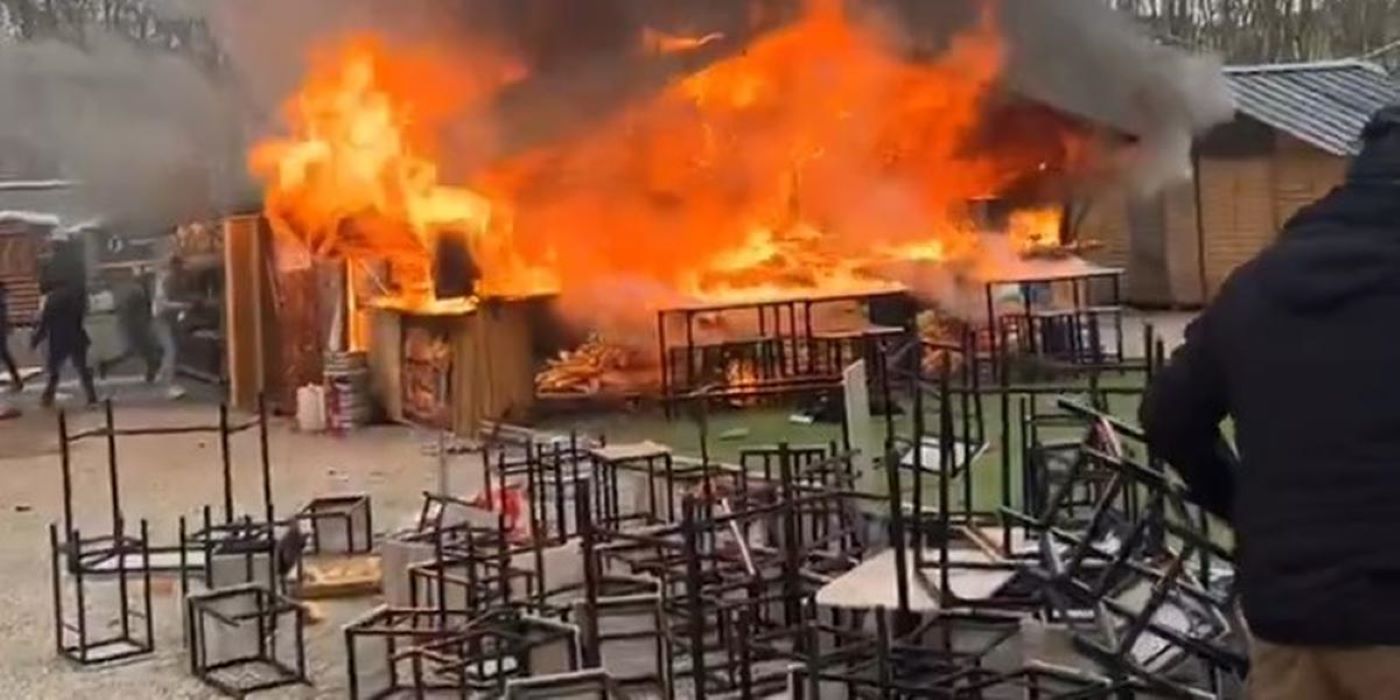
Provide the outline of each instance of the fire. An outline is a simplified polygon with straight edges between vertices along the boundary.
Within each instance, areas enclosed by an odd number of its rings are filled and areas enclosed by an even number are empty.
[[[647,52],[659,54],[672,54],[683,53],[699,49],[725,38],[722,33],[714,32],[698,37],[691,37],[677,36],[646,27],[643,31],[642,45]]]
[[[1008,231],[1012,244],[1019,253],[1032,254],[1040,251],[1058,249],[1062,244],[1062,228],[1064,213],[1062,207],[1043,207],[1018,210],[1011,214]]]
[[[316,256],[389,260],[404,300],[421,304],[432,297],[431,263],[440,237],[463,237],[483,274],[478,289],[493,294],[527,294],[551,282],[546,274],[524,263],[512,245],[509,223],[488,198],[468,188],[441,184],[435,133],[442,120],[490,94],[513,75],[506,69],[479,84],[448,75],[437,56],[391,54],[386,45],[370,37],[355,37],[329,53],[315,57],[306,84],[287,108],[286,118],[295,136],[260,143],[251,156],[252,170],[266,182],[265,209],[277,234],[295,236]]]
[[[948,239],[968,235],[956,222],[964,202],[1021,174],[960,153],[978,124],[987,94],[1001,70],[1001,46],[990,11],[939,60],[921,63],[906,59],[878,32],[847,17],[840,1],[814,0],[801,20],[758,38],[740,55],[710,65],[572,142],[553,145],[492,170],[489,191],[518,207],[517,231],[529,245],[560,247],[564,288],[583,288],[617,274],[640,276],[692,297],[711,299],[818,290],[863,289],[891,284],[870,271],[888,254],[910,245],[922,251],[965,249]],[[560,235],[583,226],[593,235]]]
[[[734,388],[750,388],[760,384],[760,376],[755,361],[750,358],[731,358],[725,366],[724,386]],[[727,401],[733,407],[740,408],[757,405],[757,397],[734,396]]]
[[[445,154],[437,138],[446,128],[472,124],[489,133],[492,102],[521,72],[507,61],[476,56],[466,63],[357,37],[318,57],[286,114],[290,135],[262,143],[252,154],[253,170],[265,182],[267,211],[278,231],[302,239],[317,255],[391,260],[404,295],[422,297],[438,237],[463,236],[482,275],[479,294],[521,294],[557,288],[567,297],[595,299],[622,279],[658,297],[713,300],[876,289],[894,286],[881,269],[892,261],[968,264],[978,255],[981,231],[969,222],[968,201],[1023,188],[1028,180],[1071,169],[1078,134],[1056,126],[1037,148],[986,142],[988,115],[1000,108],[1001,43],[993,0],[988,0],[979,19],[934,59],[915,59],[871,23],[849,16],[842,0],[808,0],[801,19],[753,39],[743,51],[675,81],[573,137],[498,157],[489,136]],[[1016,248],[1028,250],[1058,242],[1059,214],[1037,208],[1011,217]],[[723,40],[723,36],[675,37],[647,29],[641,43],[647,54],[685,53]],[[629,305],[641,311],[661,298],[628,298]],[[457,186],[443,181],[443,163],[452,164]]]

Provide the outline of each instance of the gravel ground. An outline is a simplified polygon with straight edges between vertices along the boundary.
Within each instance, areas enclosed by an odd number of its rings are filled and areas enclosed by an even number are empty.
[[[60,475],[54,414],[36,408],[31,394],[17,401],[26,412],[20,419],[0,421],[0,698],[204,698],[216,695],[185,672],[176,587],[168,582],[155,585],[156,655],[115,668],[92,670],[76,668],[59,658],[54,649],[47,525],[62,519]],[[374,427],[343,438],[296,434],[281,420],[274,421],[270,444],[278,512],[287,513],[315,496],[359,492],[371,493],[377,530],[407,523],[420,505],[420,494],[437,483],[437,459],[422,450],[429,436],[401,427]],[[123,508],[129,521],[148,518],[154,544],[171,544],[177,539],[177,517],[220,502],[218,439],[212,434],[122,438],[119,443]],[[258,697],[313,698],[345,697],[342,624],[378,601],[366,599],[325,606],[326,619],[308,629],[308,659],[315,687],[267,693]],[[98,439],[82,442],[74,452],[75,498],[78,526],[90,534],[111,528],[104,442]],[[217,407],[203,402],[158,403],[128,392],[131,399],[117,408],[118,427],[174,426],[217,422]],[[235,494],[240,512],[261,513],[261,489],[256,431],[247,431],[233,439]],[[474,492],[479,480],[477,457],[456,458],[450,476],[455,492]],[[102,415],[95,411],[74,413],[71,420],[79,426],[97,425]],[[99,631],[111,618],[98,615]]]

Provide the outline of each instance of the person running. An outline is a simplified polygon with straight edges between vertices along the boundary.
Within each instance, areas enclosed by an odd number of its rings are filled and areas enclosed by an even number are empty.
[[[11,377],[10,390],[15,393],[23,392],[23,382],[16,363],[9,349],[8,341],[11,329],[10,325],[8,303],[8,290],[4,282],[0,280],[0,359],[6,367]]]
[[[155,331],[162,355],[158,380],[166,387],[166,393],[169,398],[176,399],[184,396],[185,392],[176,382],[178,352],[176,331],[189,305],[174,298],[179,277],[183,270],[183,263],[179,255],[172,255],[166,268],[157,274],[151,307]]]
[[[138,276],[124,289],[116,308],[117,321],[124,343],[123,352],[99,362],[97,368],[99,377],[105,378],[112,368],[134,357],[140,357],[145,364],[145,382],[150,383],[154,382],[161,368],[162,352],[154,327],[153,303],[144,280]]]
[[[31,341],[31,346],[36,349],[41,342],[47,344],[46,359],[47,382],[41,401],[45,407],[53,406],[63,364],[69,361],[79,375],[88,405],[95,405],[98,401],[91,369],[88,364],[89,337],[84,326],[88,303],[85,285],[67,279],[50,288],[45,295],[39,325]]]

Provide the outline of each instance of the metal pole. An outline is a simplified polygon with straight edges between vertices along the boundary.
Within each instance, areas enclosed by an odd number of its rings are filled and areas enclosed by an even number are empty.
[[[450,494],[449,488],[449,468],[447,450],[446,431],[437,430],[437,462],[436,487],[439,494],[446,495]],[[485,477],[488,501],[490,497],[489,460],[488,454],[489,446],[483,446],[483,465],[486,476]]]
[[[791,452],[787,443],[780,443],[779,448],[780,473],[783,503],[783,548],[785,559],[783,577],[785,624],[790,629],[801,626],[800,583],[800,551],[798,514]]]
[[[233,519],[232,466],[228,411],[228,403],[221,403],[219,407],[219,423],[224,515],[224,523],[229,524]]]
[[[1000,454],[1000,476],[1002,535],[1003,556],[1010,557],[1012,553],[1012,523],[1006,512],[1013,507],[1012,498],[1012,450],[1011,429],[1012,425],[1010,391],[1003,376],[999,389],[999,404],[1001,416]]]
[[[75,590],[75,608],[77,616],[76,624],[78,641],[77,646],[80,661],[86,664],[88,652],[87,620],[85,594],[84,571],[80,556],[73,571]],[[81,548],[81,531],[74,530],[74,541],[69,545]]]
[[[895,559],[896,585],[898,608],[897,626],[902,632],[909,614],[909,598],[905,535],[897,460],[892,439],[886,439],[885,464],[890,502],[890,533]]]
[[[143,615],[145,626],[145,637],[144,644],[148,651],[154,649],[154,624],[152,610],[152,594],[149,529],[147,520],[141,519],[140,524],[142,559],[143,593]]]
[[[130,639],[129,584],[127,562],[127,549],[124,530],[124,522],[119,518],[115,523],[115,528],[113,532],[113,540],[116,556],[118,593],[119,601],[118,612],[122,639]]]
[[[591,507],[591,484],[586,481],[575,485],[576,504],[580,532],[586,604],[583,614],[583,660],[585,668],[597,668],[602,666],[600,634],[597,609],[599,588],[599,577],[595,547],[595,537]]]
[[[916,572],[923,566],[923,512],[924,508],[923,479],[924,464],[923,457],[923,444],[926,431],[922,359],[920,346],[920,355],[915,357],[913,407],[913,509],[912,519],[914,524],[912,542]],[[899,469],[902,465],[902,460],[897,460],[891,465],[891,469]],[[947,435],[939,435],[940,444],[947,440]],[[902,494],[898,501],[898,505],[902,510]],[[946,472],[940,472],[940,479],[946,478]]]
[[[81,546],[76,543],[74,535],[72,478],[71,469],[71,451],[67,423],[66,411],[60,410],[58,414],[58,424],[61,472],[62,478],[62,494],[65,538],[69,546]]]
[[[891,673],[890,656],[890,641],[886,607],[880,606],[875,609],[877,669],[882,698],[890,700],[894,697],[893,688],[894,680]]]
[[[892,440],[895,434],[893,411],[894,400],[889,375],[889,360],[884,338],[878,341],[879,357],[879,366],[881,385],[884,402],[883,408],[886,420],[886,441]]]
[[[270,529],[274,521],[269,444],[267,407],[265,394],[260,394],[258,400],[259,439],[264,508],[267,524]]]
[[[63,617],[62,586],[59,560],[60,554],[60,546],[56,524],[49,523],[51,576],[56,651],[61,655],[65,655],[64,637],[66,628]]]
[[[705,619],[702,595],[702,578],[698,536],[697,509],[694,497],[687,495],[682,502],[683,519],[681,525],[685,551],[685,563],[687,579],[688,614],[688,632],[690,639],[690,651],[692,663],[693,691],[694,700],[703,700],[707,697],[705,682],[706,673],[705,652]]]
[[[109,399],[104,402],[104,409],[106,428],[106,438],[108,457],[108,471],[111,501],[112,533],[117,534],[121,526],[122,518],[118,469],[115,425],[112,401]]]
[[[560,544],[567,542],[567,532],[566,521],[567,517],[561,453],[561,446],[556,442],[552,442],[552,449],[555,495],[556,524]]]
[[[950,438],[954,431],[954,422],[951,414],[950,375],[950,356],[945,352],[940,372],[941,376],[939,397],[940,427],[939,473],[938,484],[938,502],[940,531],[939,542],[939,555],[940,577],[939,594],[942,601],[952,600],[953,596],[950,586],[950,574],[949,547],[951,536],[950,503],[950,480],[953,463]]]

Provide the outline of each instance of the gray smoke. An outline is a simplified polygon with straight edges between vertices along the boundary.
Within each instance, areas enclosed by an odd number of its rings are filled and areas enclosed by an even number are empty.
[[[1123,170],[1139,193],[1145,194],[1190,176],[1189,156],[1192,138],[1231,117],[1235,105],[1217,57],[1166,47],[1154,41],[1130,19],[1101,0],[996,0],[997,21],[1005,40],[1004,80],[1009,91],[1137,139]],[[919,50],[935,54],[974,20],[974,2],[928,2],[924,0],[884,0],[894,27]]]
[[[205,21],[231,61],[223,70],[209,70],[187,54],[142,46],[100,25],[81,27],[81,39],[0,40],[0,179],[69,179],[82,183],[64,202],[66,209],[96,216],[126,229],[147,231],[255,205],[259,194],[246,169],[246,151],[251,139],[274,128],[278,108],[300,77],[307,48],[316,40],[346,29],[378,27],[420,29],[430,22],[425,12],[414,13],[415,3],[332,0],[151,0],[148,5],[164,20],[196,19]],[[418,2],[422,8],[441,6],[441,2]]]
[[[278,109],[304,71],[307,48],[356,28],[423,41],[474,41],[487,36],[532,64],[532,79],[501,99],[502,148],[515,148],[562,136],[680,75],[741,48],[759,16],[771,21],[791,14],[798,0],[715,0],[708,2],[645,0],[455,0],[150,0],[164,16],[203,18],[230,59],[229,71],[214,75],[182,56],[143,49],[94,29],[81,47],[66,42],[0,42],[0,147],[53,167],[24,175],[70,177],[84,181],[96,208],[115,218],[168,223],[257,202],[242,159],[249,139],[277,129]],[[1141,190],[1150,189],[1185,173],[1191,136],[1229,116],[1232,104],[1217,62],[1157,45],[1099,0],[1000,0],[1000,19],[1008,40],[1007,80],[1012,91],[1139,138],[1131,169]],[[869,0],[887,13],[916,46],[935,53],[971,21],[974,1]],[[635,49],[643,26],[692,35],[721,31],[727,39],[684,59],[645,56]]]
[[[6,174],[11,177],[63,177],[83,181],[84,209],[137,225],[149,225],[197,217],[216,204],[230,172],[234,173],[239,121],[228,96],[192,63],[177,56],[139,48],[126,41],[95,32],[81,45],[56,41],[0,43],[0,121],[0,144],[22,164]]]
[[[1141,139],[1129,171],[1139,192],[1148,192],[1190,176],[1189,154],[1192,137],[1231,118],[1235,104],[1217,57],[1174,49],[1149,40],[1129,19],[1096,0],[1002,0],[1006,5],[1004,25],[1010,47],[1008,77],[1013,89],[1072,113],[1079,114]]]

